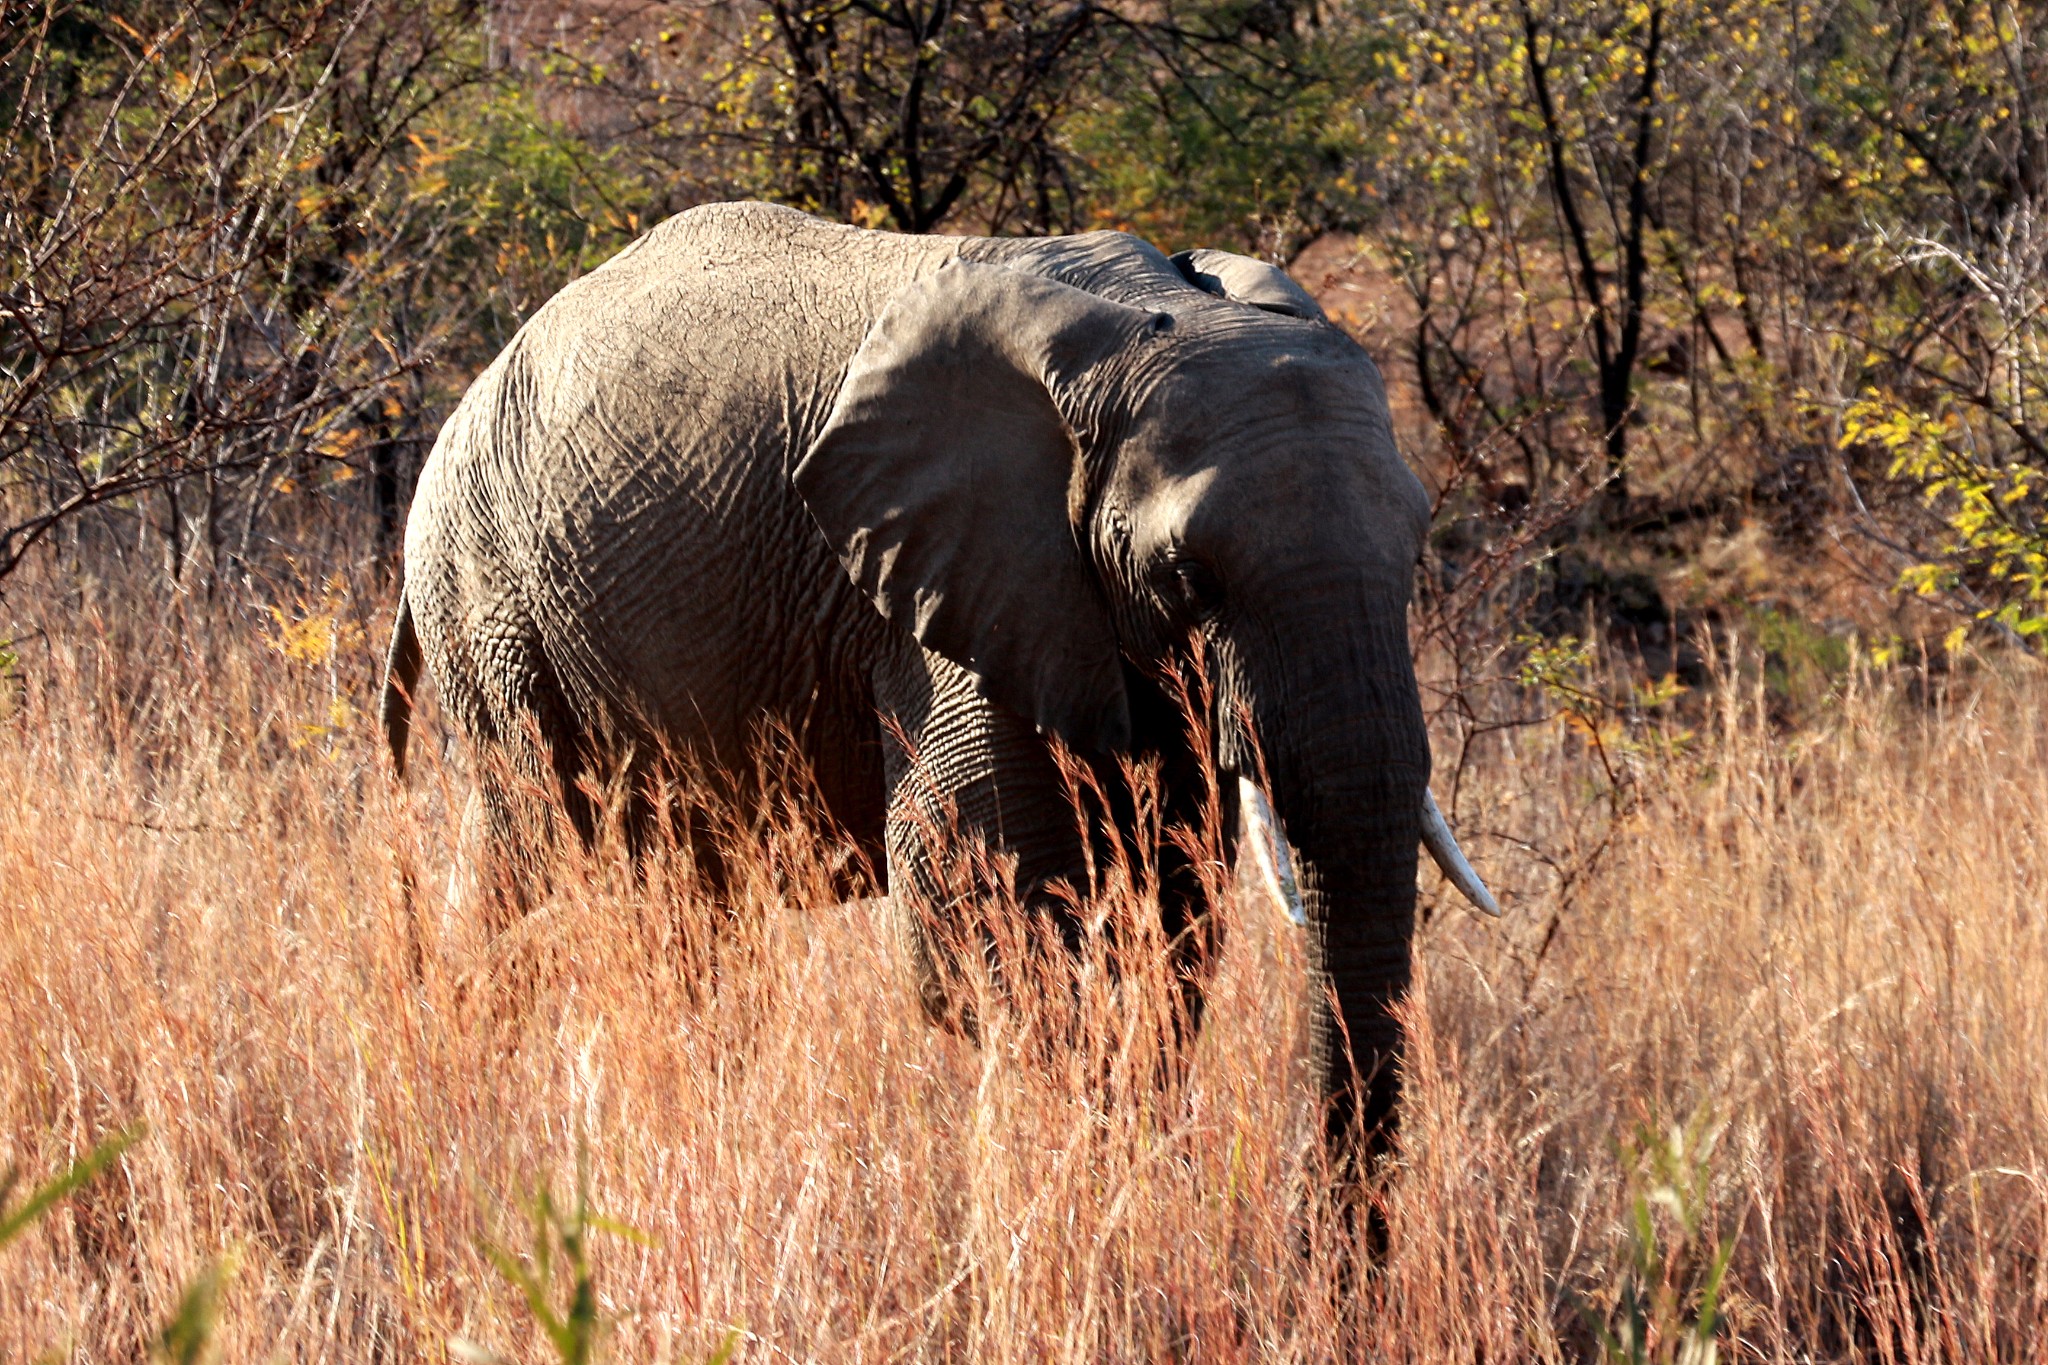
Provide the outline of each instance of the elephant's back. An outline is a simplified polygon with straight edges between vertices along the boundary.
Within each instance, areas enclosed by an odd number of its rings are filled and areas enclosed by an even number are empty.
[[[566,481],[565,495],[612,481],[654,480],[679,469],[702,470],[732,460],[721,447],[736,424],[800,437],[821,426],[853,353],[876,314],[905,284],[940,267],[959,252],[954,239],[905,237],[831,224],[776,205],[739,203],[701,206],[659,223],[602,266],[562,289],[529,320],[509,346],[499,385],[521,407],[526,433],[520,449],[541,476]],[[759,472],[787,476],[786,467]],[[690,459],[666,458],[681,449]]]
[[[722,745],[742,736],[757,714],[817,694],[865,613],[786,477],[825,418],[868,323],[895,292],[956,254],[949,240],[859,232],[768,205],[711,205],[670,218],[543,306],[465,395],[424,471],[408,546],[409,575],[422,558],[440,558],[471,638],[517,624],[531,633],[567,695],[585,713],[637,712],[674,740]]]
[[[562,289],[522,328],[513,348],[547,364],[531,377],[537,419],[548,429],[572,430],[592,415],[624,434],[674,436],[680,406],[719,401],[800,427],[806,414],[829,408],[848,360],[874,316],[907,282],[940,267],[959,251],[954,239],[906,237],[831,224],[777,205],[740,203],[704,205],[661,222],[599,268]]]

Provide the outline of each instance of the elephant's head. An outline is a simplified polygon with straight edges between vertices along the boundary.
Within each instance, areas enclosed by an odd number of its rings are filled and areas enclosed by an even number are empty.
[[[1405,611],[1430,512],[1422,487],[1395,450],[1384,387],[1371,360],[1278,271],[1241,257],[1205,252],[1174,262],[1191,287],[1162,295],[1164,311],[1132,307],[1030,272],[958,263],[907,289],[888,306],[858,351],[826,428],[795,472],[795,483],[856,583],[925,646],[970,670],[988,696],[1084,752],[1118,751],[1133,740],[1125,666],[1157,673],[1204,636],[1218,698],[1217,756],[1224,771],[1255,777],[1261,754],[1274,808],[1296,850],[1300,896],[1340,1009],[1326,1022],[1329,1059],[1370,1077],[1360,1118],[1377,1131],[1392,1102],[1397,1030],[1387,1008],[1408,984],[1418,842],[1449,839],[1428,798],[1429,752],[1409,650]]]

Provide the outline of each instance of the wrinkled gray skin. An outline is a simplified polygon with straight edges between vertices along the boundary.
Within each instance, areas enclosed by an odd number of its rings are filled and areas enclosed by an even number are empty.
[[[736,769],[765,718],[797,731],[833,816],[885,862],[898,894],[920,884],[919,802],[950,796],[967,831],[1016,856],[1021,891],[1082,872],[1083,852],[1044,734],[1098,759],[1133,749],[1161,753],[1178,801],[1192,800],[1192,755],[1156,679],[1199,631],[1217,684],[1218,758],[1225,772],[1250,770],[1240,709],[1252,717],[1340,1017],[1323,1026],[1340,1128],[1355,1115],[1344,1042],[1367,1081],[1361,1120],[1377,1132],[1393,1105],[1397,1028],[1387,1009],[1408,985],[1420,813],[1430,763],[1404,626],[1410,583],[1428,517],[1424,491],[1397,453],[1377,369],[1284,275],[1250,259],[1205,251],[1175,260],[1119,232],[1040,240],[913,237],[843,228],[768,205],[701,207],[665,222],[539,311],[467,393],[422,473],[407,533],[405,603],[386,686],[386,727],[402,764],[410,686],[423,659],[469,739],[510,751],[536,725],[572,820],[588,838],[595,814],[570,783],[581,773],[608,781],[649,736]],[[487,778],[471,816],[504,838],[506,798]],[[932,776],[920,780],[878,717],[900,726]]]

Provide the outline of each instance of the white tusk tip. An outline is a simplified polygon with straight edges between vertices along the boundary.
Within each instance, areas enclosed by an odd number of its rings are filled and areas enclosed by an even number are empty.
[[[1299,928],[1307,928],[1308,916],[1293,869],[1291,855],[1270,802],[1262,789],[1248,778],[1240,776],[1239,789],[1242,832],[1250,846],[1256,868],[1267,892],[1279,903],[1292,923]]]
[[[1432,793],[1425,787],[1423,798],[1422,842],[1445,875],[1476,908],[1493,917],[1502,916],[1501,907],[1471,866],[1458,844]]]

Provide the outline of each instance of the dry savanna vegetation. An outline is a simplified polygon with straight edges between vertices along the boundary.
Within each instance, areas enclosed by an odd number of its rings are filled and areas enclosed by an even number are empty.
[[[0,1255],[0,1353],[136,1358],[198,1281],[218,1278],[213,1340],[225,1359],[551,1356],[554,1347],[507,1267],[539,1278],[538,1300],[567,1324],[581,1278],[611,1359],[986,1359],[1698,1359],[1701,1318],[1730,1359],[2026,1360],[2048,1324],[2048,1064],[2044,684],[2037,671],[1983,667],[1963,685],[1854,658],[1795,734],[1772,718],[1766,678],[1741,657],[1711,660],[1717,684],[1687,719],[1628,730],[1576,711],[1475,744],[1456,801],[1508,917],[1482,922],[1430,878],[1399,1155],[1370,1182],[1388,1244],[1370,1270],[1353,1276],[1291,1048],[1305,989],[1296,932],[1251,888],[1229,899],[1207,1025],[1186,1071],[1170,1065],[1170,995],[1140,934],[1122,972],[1047,960],[1045,990],[985,998],[982,1047],[926,1024],[875,906],[831,899],[825,842],[799,813],[732,833],[738,893],[711,904],[676,854],[636,880],[615,857],[563,857],[554,891],[508,943],[443,910],[460,774],[433,763],[401,792],[356,708],[372,682],[376,601],[337,581],[283,619],[137,616],[106,590],[83,590],[65,636],[29,647],[0,737],[0,764],[18,777],[0,820],[1,1144],[26,1173],[49,1173],[130,1124],[141,1137]],[[1105,880],[1102,943],[1145,917],[1142,869]]]
[[[2048,23],[2008,0],[889,0],[126,0],[0,0],[0,1358],[71,1360],[718,1360],[2033,1361],[2048,1333],[2048,848]],[[437,429],[469,381],[546,298],[670,212],[745,195],[894,231],[1138,231],[1165,249],[1223,246],[1284,264],[1383,365],[1399,437],[1436,503],[1412,621],[1442,800],[1508,915],[1479,920],[1426,869],[1399,1143],[1359,1187],[1332,1170],[1295,1047],[1311,1002],[1298,933],[1252,881],[1224,887],[1228,837],[1199,829],[1221,900],[1205,1027],[1188,1049],[1143,866],[1105,868],[1081,953],[1006,953],[1032,980],[965,982],[980,1042],[925,1022],[879,901],[845,897],[846,856],[784,772],[768,812],[713,810],[732,890],[711,897],[686,851],[553,848],[537,911],[495,938],[465,895],[459,816],[471,762],[426,705],[410,784],[395,782],[371,713],[411,489]]]

